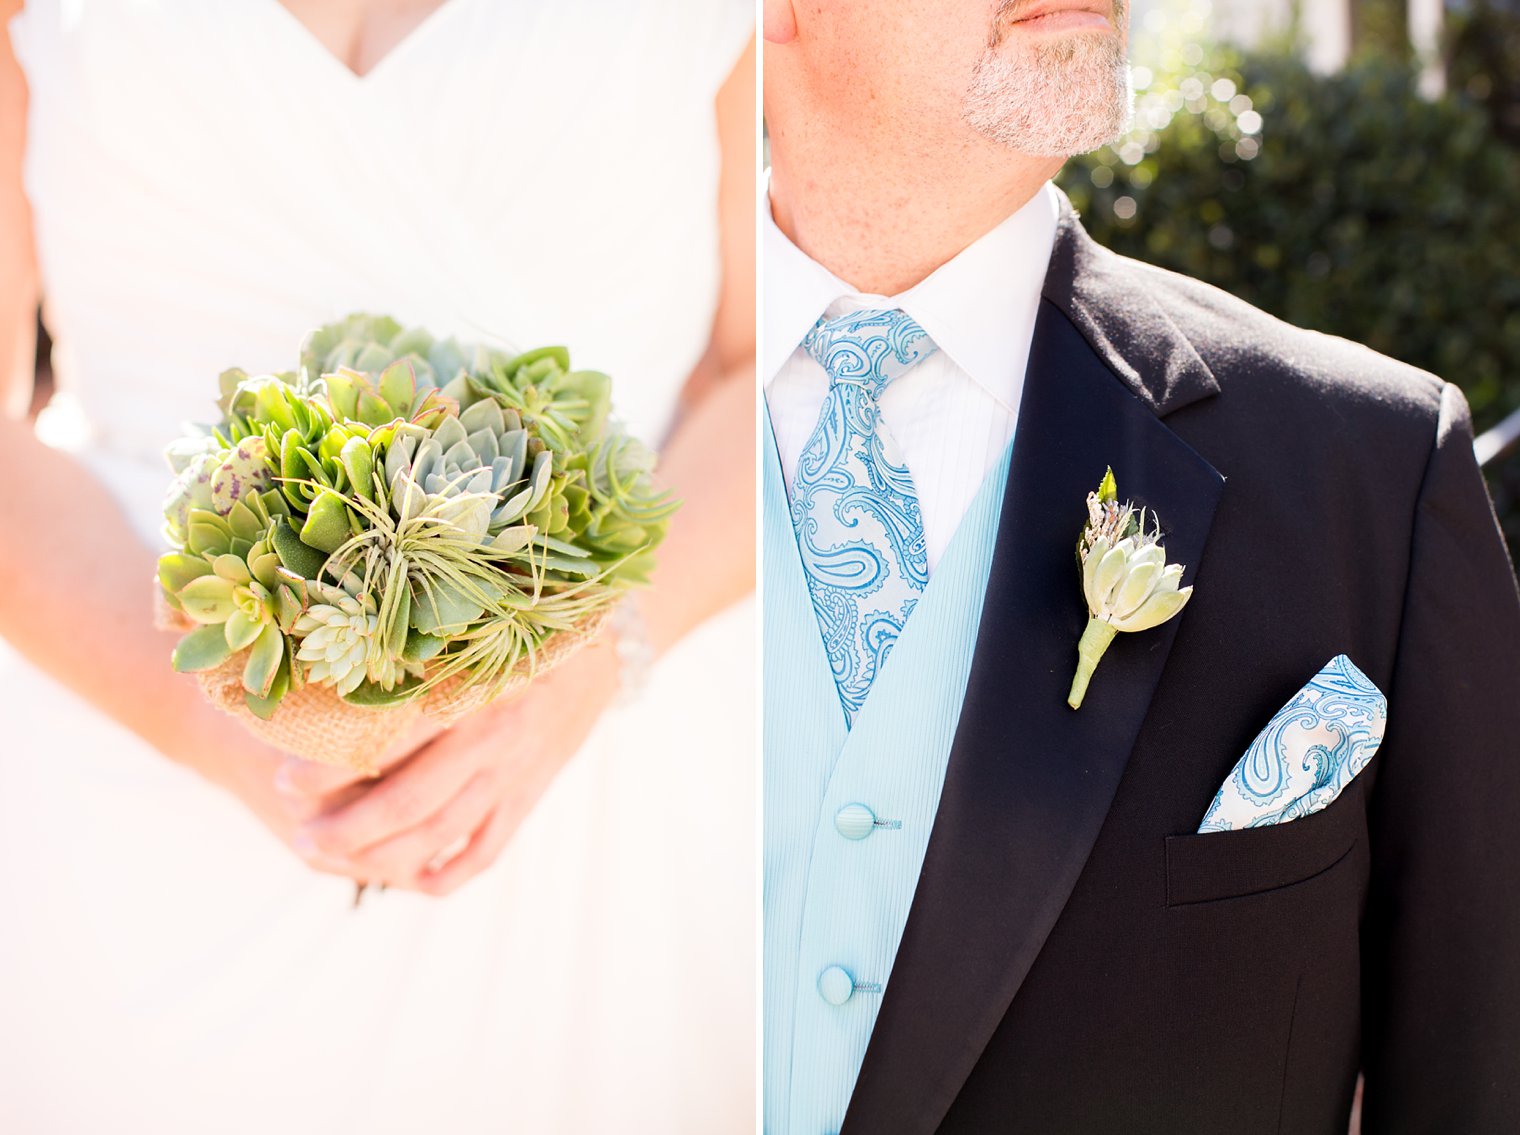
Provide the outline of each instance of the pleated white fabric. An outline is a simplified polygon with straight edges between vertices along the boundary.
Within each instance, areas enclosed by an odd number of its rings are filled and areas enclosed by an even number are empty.
[[[389,893],[351,913],[344,882],[311,874],[232,801],[152,751],[0,647],[0,1131],[30,1132],[727,1132],[753,1124],[753,607],[747,603],[711,621],[663,660],[640,701],[607,714],[493,870],[445,902]],[[382,310],[437,331],[525,346],[565,342],[578,363],[614,374],[619,412],[652,441],[668,428],[681,382],[704,348],[718,287],[712,98],[752,26],[752,8],[725,0],[571,0],[534,4],[449,0],[362,80],[345,69],[275,0],[31,0],[10,26],[32,95],[26,170],[58,376],[90,463],[154,546],[166,473],[159,451],[183,421],[209,419],[218,370],[287,368],[303,330],[350,310]]]

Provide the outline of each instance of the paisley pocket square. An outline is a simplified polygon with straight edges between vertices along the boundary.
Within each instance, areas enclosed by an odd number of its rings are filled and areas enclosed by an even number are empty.
[[[1199,828],[1200,833],[1264,826],[1295,820],[1327,807],[1375,755],[1384,734],[1388,710],[1385,695],[1343,654],[1331,660],[1273,716],[1220,786]]]

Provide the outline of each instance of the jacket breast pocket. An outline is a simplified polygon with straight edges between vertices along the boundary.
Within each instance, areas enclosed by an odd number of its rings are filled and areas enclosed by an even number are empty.
[[[1365,833],[1366,825],[1362,779],[1359,775],[1326,808],[1298,819],[1256,828],[1168,836],[1165,840],[1167,907],[1173,907],[1247,896],[1293,886],[1325,873],[1345,859]]]

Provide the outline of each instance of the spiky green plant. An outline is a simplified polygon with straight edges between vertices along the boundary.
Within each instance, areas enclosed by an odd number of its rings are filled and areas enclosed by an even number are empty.
[[[532,527],[523,525],[503,529],[488,540],[467,518],[489,508],[498,496],[489,492],[423,493],[403,477],[400,501],[395,507],[378,487],[379,502],[353,497],[348,504],[364,517],[365,527],[334,554],[328,570],[339,573],[355,572],[379,593],[379,627],[395,653],[432,657],[451,639],[488,614],[510,615],[533,610],[536,585]]]

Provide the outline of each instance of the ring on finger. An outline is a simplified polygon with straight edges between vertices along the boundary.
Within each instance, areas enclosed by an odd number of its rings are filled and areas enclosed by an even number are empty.
[[[465,834],[457,838],[433,856],[427,863],[425,867],[425,872],[432,873],[440,870],[463,852],[470,842],[470,834]]]

